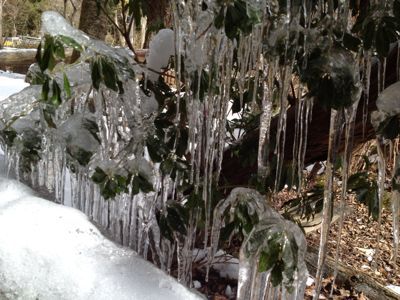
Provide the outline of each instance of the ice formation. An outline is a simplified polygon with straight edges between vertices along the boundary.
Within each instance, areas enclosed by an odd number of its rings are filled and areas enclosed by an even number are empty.
[[[381,123],[390,117],[397,115],[400,115],[400,82],[396,82],[385,89],[378,97],[377,102],[376,100],[377,111],[374,111],[371,116],[371,122],[374,126],[377,129]]]
[[[218,253],[215,248],[218,244],[220,232],[223,222],[226,224],[229,220],[225,220],[224,216],[228,210],[233,215],[236,207],[240,205],[246,205],[248,210],[249,215],[258,215],[259,221],[249,233],[245,235],[245,239],[240,250],[238,280],[238,286],[237,299],[241,300],[254,299],[275,299],[276,295],[280,294],[285,299],[303,299],[305,286],[308,277],[308,273],[304,258],[306,250],[306,242],[305,237],[300,228],[292,222],[285,219],[265,202],[265,198],[255,190],[244,188],[235,188],[226,199],[218,204],[214,212],[214,222],[212,230],[211,243],[214,247],[210,252],[209,263],[213,264]],[[282,263],[285,269],[282,283],[277,286],[273,284],[274,279],[271,279],[274,265],[269,266],[264,272],[258,272],[262,253],[266,251],[269,251],[278,257],[283,257]],[[273,243],[280,243],[279,249],[282,253],[273,252]],[[289,276],[290,272],[292,277]]]
[[[266,204],[266,199],[253,189],[236,189],[213,210],[213,190],[219,183],[227,129],[226,123],[233,92],[237,94],[239,105],[259,117],[260,130],[257,157],[257,181],[264,183],[267,178],[273,178],[273,191],[278,190],[284,167],[289,93],[297,102],[293,150],[292,177],[300,195],[304,187],[302,178],[309,126],[315,101],[320,101],[331,113],[328,157],[325,177],[323,218],[314,299],[318,299],[324,264],[333,202],[332,197],[336,182],[335,164],[338,154],[338,141],[345,135],[345,152],[343,156],[342,181],[348,177],[351,154],[351,139],[361,90],[368,96],[373,51],[354,53],[335,46],[337,37],[330,31],[313,24],[313,16],[323,16],[345,33],[351,26],[348,1],[339,1],[336,14],[332,1],[314,6],[309,1],[287,2],[285,7],[278,1],[259,0],[231,2],[205,0],[199,5],[198,1],[176,1],[171,4],[174,31],[166,29],[159,32],[151,43],[146,65],[138,65],[125,49],[116,50],[72,27],[56,12],[43,13],[43,32],[52,36],[63,35],[73,39],[85,47],[80,60],[72,66],[63,65],[54,72],[55,80],[61,86],[64,71],[70,80],[73,88],[71,99],[60,104],[50,126],[38,126],[45,124],[44,108],[40,102],[40,87],[32,86],[5,101],[0,111],[1,129],[12,130],[8,133],[19,142],[6,148],[8,167],[15,168],[17,177],[31,182],[35,187],[44,186],[54,193],[56,202],[69,205],[82,211],[121,244],[132,248],[145,258],[151,257],[153,262],[169,273],[176,258],[178,281],[191,285],[192,254],[200,224],[204,233],[203,246],[210,268],[217,254],[221,228],[229,221],[223,217],[229,206],[232,213],[240,201],[245,199],[247,212],[260,220],[250,232],[246,232],[239,259],[239,299],[257,298],[261,296],[272,299],[279,294],[288,299],[301,299],[307,277],[303,259],[305,248],[304,237],[294,224],[284,220]],[[162,173],[160,164],[152,163],[146,143],[148,137],[156,136],[154,121],[159,109],[156,97],[151,91],[144,92],[137,74],[147,74],[148,84],[155,84],[161,70],[175,53],[174,68],[177,86],[182,89],[174,95],[176,115],[168,121],[177,126],[183,124],[188,133],[184,161],[190,167],[188,179],[178,171],[174,176]],[[187,195],[178,189],[182,182],[189,184],[201,199],[202,207],[190,213],[187,219],[187,235],[174,233],[169,240],[164,237],[156,216],[164,213],[171,202],[187,204]],[[292,271],[293,278],[283,277],[283,284],[271,288],[273,270],[258,272],[257,265],[268,248],[272,236],[285,246],[295,243],[299,250],[297,259],[285,258],[284,264]],[[91,88],[90,66],[85,62],[93,57],[109,57],[118,68],[118,77],[125,93],[118,93],[100,84],[97,90]],[[105,200],[99,187],[90,180],[99,168],[107,178],[116,179],[131,174],[147,179],[149,193],[135,191],[132,181],[122,188],[126,193],[111,194],[112,201]],[[398,88],[396,84],[382,93],[377,103],[379,109],[391,117],[394,111],[392,106]],[[238,9],[248,19],[246,24],[230,24],[234,31],[228,32],[220,18],[234,18]],[[347,93],[334,98],[320,92],[321,86],[338,84]],[[41,158],[27,166],[22,155],[27,145],[33,145]],[[385,157],[379,156],[379,198],[382,202]],[[339,210],[344,211],[346,192],[344,183]],[[169,159],[175,160],[178,146],[174,141]],[[383,91],[381,75],[386,72],[378,72],[378,92]],[[77,165],[73,160],[84,154],[85,164]],[[295,68],[307,71],[304,77],[293,74]],[[276,133],[271,132],[272,117],[277,119]],[[324,53],[313,62],[314,50]],[[398,210],[398,195],[393,209]],[[385,70],[386,60],[378,66]],[[298,61],[297,53],[305,58]],[[369,106],[366,95],[364,106]],[[287,249],[289,258],[294,254]],[[270,14],[278,16],[270,20]]]

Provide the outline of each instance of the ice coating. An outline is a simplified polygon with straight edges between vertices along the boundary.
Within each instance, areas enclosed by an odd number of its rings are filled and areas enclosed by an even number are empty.
[[[117,245],[105,238],[84,214],[74,209],[59,205],[34,196],[33,192],[23,184],[10,179],[0,178],[0,295],[2,299],[72,299],[77,300],[82,299],[205,299],[199,295],[190,291],[162,271],[140,258],[131,250]]]
[[[229,222],[223,218],[228,208],[232,215],[237,205],[242,204],[247,205],[249,215],[257,214],[259,221],[245,239],[240,250],[237,299],[241,300],[254,299],[274,299],[274,293],[279,290],[282,294],[284,299],[303,299],[308,272],[305,263],[304,258],[306,250],[306,242],[305,237],[300,228],[294,223],[283,219],[283,217],[266,203],[264,196],[252,189],[244,188],[235,188],[226,199],[220,202],[214,210],[214,221],[211,238],[211,243],[214,247],[210,249],[208,261],[212,263],[217,255],[216,247],[218,244],[220,231],[224,222]],[[285,285],[289,283],[290,279],[284,276],[282,284],[272,288],[270,270],[260,273],[258,270],[258,265],[261,253],[268,245],[269,239],[275,234],[281,234],[284,240],[282,244],[289,248],[288,244],[295,241],[298,251],[293,257],[297,257],[296,261],[288,259],[287,264],[296,265],[293,277],[293,290],[289,292]]]
[[[128,51],[116,51],[111,47],[107,45],[103,42],[98,40],[92,39],[85,33],[75,28],[64,19],[59,13],[52,11],[47,11],[42,14],[42,30],[43,34],[48,34],[54,36],[59,35],[63,35],[72,38],[82,46],[89,50],[93,50],[97,53],[112,57],[117,60],[123,63],[133,62],[133,58],[130,57]]]
[[[153,81],[156,81],[162,68],[165,68],[168,64],[170,57],[175,54],[174,37],[174,32],[170,29],[162,29],[153,37],[150,43],[149,48],[149,54],[148,54],[146,66],[148,70],[148,78]]]
[[[376,130],[381,123],[390,117],[400,114],[400,82],[396,82],[385,89],[380,93],[376,101],[376,105],[378,110],[373,112],[371,116],[371,122]]]

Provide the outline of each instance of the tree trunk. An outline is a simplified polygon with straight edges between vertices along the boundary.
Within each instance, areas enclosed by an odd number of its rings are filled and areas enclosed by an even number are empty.
[[[159,27],[159,25],[168,28],[172,26],[172,18],[170,8],[170,0],[160,0],[156,1],[147,1],[147,28],[149,29]],[[144,48],[148,47],[151,35],[151,33],[148,29],[146,32],[145,43]]]
[[[105,14],[98,8],[97,4],[97,0],[83,0],[81,6],[81,10],[79,24],[79,29],[86,33],[92,37],[100,40],[104,40],[106,36],[107,32],[108,20]],[[76,51],[74,51],[71,58],[72,62],[76,61],[79,57],[79,53]]]
[[[255,129],[247,134],[239,145],[226,150],[224,154],[224,158],[222,166],[221,180],[229,183],[229,185],[246,185],[253,174],[257,174],[257,168],[256,159],[251,160],[252,162],[244,165],[242,156],[234,153],[239,149],[246,149],[245,153],[252,157],[257,157],[259,130]],[[316,102],[313,107],[312,118],[309,127],[307,138],[307,148],[305,158],[305,164],[306,166],[318,161],[322,161],[326,160],[328,149],[328,141],[330,122],[330,111],[324,109]],[[368,117],[365,128],[363,128],[363,113],[364,97],[362,97],[358,108],[354,132],[353,145],[355,147],[370,140],[375,137],[375,132],[370,122],[370,113],[376,109],[376,100],[378,96],[378,65],[374,64],[371,71],[369,97],[368,107],[366,109],[368,112]],[[284,156],[285,161],[292,161],[296,116],[296,106],[294,105],[288,109],[287,116],[287,125]],[[385,81],[385,87],[386,87],[398,81],[397,74],[397,69],[398,47],[394,47],[387,58],[387,63]],[[277,130],[278,122],[278,118],[274,118],[271,123],[271,137]],[[344,149],[344,142],[340,144]]]
[[[3,48],[3,3],[4,5],[3,0],[0,0],[0,49]]]
[[[79,25],[79,29],[90,35],[92,37],[100,40],[104,40],[106,36],[107,32],[108,20],[105,14],[98,8],[96,0],[82,0],[81,11]]]

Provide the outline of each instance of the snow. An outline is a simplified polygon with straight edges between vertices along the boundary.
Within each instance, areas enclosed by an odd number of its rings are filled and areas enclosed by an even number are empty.
[[[23,184],[11,179],[0,178],[0,298],[5,299],[140,299],[201,299],[201,297],[183,286],[174,279],[139,257],[130,249],[121,247],[106,239],[84,214],[75,209],[59,205],[35,196],[33,192]]]
[[[20,74],[16,74],[2,71],[0,71],[0,101],[1,101],[5,99],[9,96],[20,91],[21,90],[25,87],[29,85],[29,84],[24,82],[25,76]]]
[[[216,253],[211,264],[211,268],[218,273],[221,278],[231,279],[234,280],[238,280],[239,268],[239,260],[231,255],[220,249]],[[203,249],[193,249],[193,261],[197,263],[203,264],[205,265],[207,261],[207,252]]]
[[[174,32],[170,29],[162,29],[154,36],[150,43],[150,49],[147,60],[147,67],[149,68],[148,77],[150,80],[155,81],[159,78],[159,74],[155,72],[161,72],[161,68],[166,67],[171,56],[175,54],[174,39]]]
[[[386,287],[395,293],[399,294],[400,296],[400,286],[392,285],[387,285]]]

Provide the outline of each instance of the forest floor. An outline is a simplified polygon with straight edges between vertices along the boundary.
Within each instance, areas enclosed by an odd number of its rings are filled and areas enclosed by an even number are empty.
[[[347,202],[349,214],[345,217],[340,244],[340,263],[360,273],[366,274],[384,286],[391,285],[400,286],[400,259],[397,259],[397,264],[394,264],[392,257],[393,253],[392,214],[390,207],[384,207],[382,215],[382,223],[378,231],[378,222],[368,216],[368,208],[351,196]],[[208,284],[204,283],[200,291],[209,296],[208,299],[217,300],[223,300],[232,299],[232,296],[225,293],[228,286],[235,292],[237,284],[234,280],[220,278],[219,274],[211,273]],[[333,297],[329,298],[332,285],[332,276],[323,280],[320,299],[355,299],[362,300],[369,299],[364,295],[353,290],[349,287],[334,285],[333,293]],[[331,225],[328,246],[328,254],[331,258],[335,257],[338,232],[339,228],[339,220]],[[319,248],[320,229],[311,232],[306,235],[308,247]],[[314,284],[307,287],[304,299],[312,299]],[[378,245],[378,232],[380,232],[379,239],[379,248]],[[240,243],[236,243],[236,248],[240,247]]]
[[[340,263],[354,270],[356,270],[369,276],[385,286],[390,285],[400,286],[400,261],[398,258],[396,264],[392,260],[393,251],[393,231],[392,226],[393,216],[390,207],[384,207],[382,214],[382,222],[379,230],[378,222],[368,216],[368,208],[356,200],[355,197],[349,197],[348,202],[348,210],[351,212],[345,217],[340,244]],[[339,222],[332,223],[328,244],[328,255],[333,258],[335,257],[338,233],[339,229]],[[320,235],[319,230],[307,234],[308,247],[318,247]],[[338,299],[367,299],[361,295],[358,297],[354,296],[350,298],[343,297],[338,297]]]

